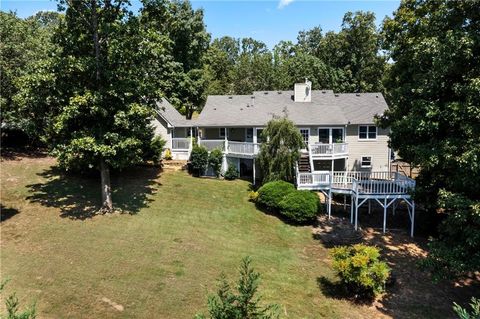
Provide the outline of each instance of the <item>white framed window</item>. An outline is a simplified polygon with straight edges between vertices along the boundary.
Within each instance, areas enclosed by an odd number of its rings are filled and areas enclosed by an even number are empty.
[[[336,143],[343,143],[345,140],[344,128],[340,127],[319,127],[318,130],[319,143],[329,144]]]
[[[372,156],[362,156],[361,159],[361,167],[364,168],[371,168],[372,166]]]
[[[309,143],[310,129],[308,128],[300,128],[300,134],[301,134],[304,141],[305,145],[308,145]]]
[[[220,138],[225,138],[227,133],[227,128],[219,128],[219,134]]]
[[[246,128],[245,131],[245,140],[248,142],[252,142],[253,140],[253,128]]]
[[[373,125],[360,125],[359,127],[358,134],[358,138],[361,140],[375,140],[377,137],[377,127]]]

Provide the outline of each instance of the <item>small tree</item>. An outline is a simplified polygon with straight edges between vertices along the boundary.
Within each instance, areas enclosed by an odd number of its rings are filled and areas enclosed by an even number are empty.
[[[220,172],[223,158],[223,154],[221,150],[219,149],[214,149],[214,150],[210,152],[208,159],[208,163],[212,168],[216,177],[218,178],[220,176]]]
[[[300,158],[300,149],[304,146],[304,142],[302,136],[297,128],[292,121],[285,117],[280,118],[274,118],[268,122],[267,126],[262,133],[262,137],[265,142],[262,144],[259,156],[259,159],[264,181],[265,182],[276,180],[281,180],[293,182],[294,178],[294,172],[295,162]]]
[[[36,319],[36,306],[34,302],[30,307],[23,311],[20,311],[19,308],[20,305],[15,293],[13,293],[6,298],[5,304],[7,312],[7,317],[5,318],[12,319]],[[3,290],[8,281],[9,280],[5,280],[0,283],[0,294]]]
[[[209,159],[209,155],[207,150],[204,146],[195,145],[192,149],[190,160],[194,174],[198,176],[199,176],[206,170],[208,163]]]
[[[468,310],[462,307],[456,303],[454,301],[453,306],[454,304],[453,309],[457,316],[461,319],[476,319],[480,318],[480,299],[473,297],[472,297],[470,305],[471,310]]]
[[[237,293],[233,292],[224,275],[222,274],[216,295],[209,296],[208,301],[208,306],[209,314],[211,319],[243,319],[247,318],[252,319],[269,319],[278,318],[278,305],[268,305],[262,308],[260,305],[261,298],[256,296],[259,284],[260,274],[251,268],[251,258],[245,257],[242,261],[240,269],[240,277],[236,285],[237,289]],[[197,315],[196,319],[207,318],[202,315]]]

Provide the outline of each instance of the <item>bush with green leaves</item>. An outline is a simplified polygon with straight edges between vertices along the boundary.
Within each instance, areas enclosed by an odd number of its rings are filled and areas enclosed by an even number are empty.
[[[333,259],[333,268],[337,273],[342,282],[348,290],[360,296],[369,298],[377,296],[383,292],[391,271],[386,262],[380,260],[380,250],[376,247],[359,244],[351,246],[341,246],[332,248],[330,252]]]
[[[261,297],[257,295],[260,279],[260,274],[251,267],[251,258],[247,257],[242,260],[240,271],[240,277],[235,286],[238,290],[233,292],[231,286],[223,273],[220,279],[220,283],[216,294],[208,297],[208,306],[209,318],[214,319],[273,319],[279,317],[277,305],[269,305],[261,306]],[[208,317],[203,315],[197,315],[195,319],[204,319]]]
[[[279,203],[279,208],[282,215],[286,217],[290,220],[299,223],[303,223],[308,222],[313,220],[319,211],[320,207],[321,207],[319,197],[314,193],[310,191],[302,190],[296,190],[286,194],[283,198]]]
[[[228,167],[227,171],[224,174],[224,178],[227,180],[234,180],[238,178],[239,177],[239,173],[236,167],[232,164],[231,163]]]
[[[208,159],[208,163],[212,168],[214,173],[217,178],[220,176],[221,167],[223,159],[223,154],[221,150],[219,149],[215,149],[210,152]]]
[[[471,310],[462,307],[456,303],[454,301],[453,305],[453,309],[459,319],[480,319],[480,299],[473,297],[472,297],[470,305]]]
[[[20,305],[15,293],[13,293],[7,297],[5,302],[6,306],[7,314],[6,319],[36,319],[36,306],[34,302],[30,307],[25,310],[20,312],[19,307]],[[8,281],[9,280],[4,280],[0,285],[0,294],[3,290]],[[0,318],[4,318],[1,315]]]
[[[190,159],[191,165],[194,175],[198,176],[202,175],[205,171],[208,165],[209,156],[208,151],[205,147],[197,145],[192,148]]]
[[[274,182],[269,182],[261,186],[258,190],[258,197],[257,202],[261,205],[265,207],[270,210],[276,211],[276,210],[280,209],[280,203],[284,198],[287,195],[292,192],[296,191],[296,190],[293,184],[283,181],[272,181]]]

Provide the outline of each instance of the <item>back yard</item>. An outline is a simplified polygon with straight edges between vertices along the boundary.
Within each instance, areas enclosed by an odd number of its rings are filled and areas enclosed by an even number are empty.
[[[168,171],[161,173],[157,169],[144,167],[113,176],[114,203],[127,213],[99,216],[92,216],[99,204],[99,182],[94,178],[62,176],[54,167],[55,161],[47,157],[17,157],[3,161],[1,174],[2,216],[1,229],[2,279],[11,278],[6,292],[16,291],[23,306],[36,299],[40,318],[192,318],[197,312],[206,310],[206,296],[216,288],[216,280],[222,271],[232,280],[237,279],[237,268],[242,257],[252,255],[254,267],[262,274],[261,293],[266,301],[280,304],[283,316],[289,318],[371,318],[375,317],[426,318],[452,317],[451,301],[463,301],[465,296],[473,295],[473,287],[461,288],[462,284],[444,283],[438,286],[431,284],[426,275],[417,270],[415,263],[425,252],[401,233],[383,237],[371,232],[371,240],[383,247],[397,276],[397,284],[383,302],[372,305],[359,305],[333,297],[319,285],[322,277],[335,281],[326,249],[312,234],[312,228],[287,225],[274,216],[265,215],[247,200],[248,182],[192,178],[183,172]]]

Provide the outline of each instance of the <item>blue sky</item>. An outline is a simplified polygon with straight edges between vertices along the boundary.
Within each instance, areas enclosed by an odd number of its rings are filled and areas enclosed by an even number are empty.
[[[207,1],[193,0],[192,5],[196,8],[203,8],[208,31],[215,37],[220,37],[226,35],[237,37],[251,37],[264,42],[271,48],[281,40],[288,40],[295,41],[298,31],[311,29],[315,26],[320,25],[324,31],[339,30],[344,13],[348,11],[372,11],[376,14],[378,26],[386,15],[391,16],[393,11],[399,6],[399,0],[353,1],[342,0],[336,1],[312,0],[241,1],[225,1],[213,0]],[[48,0],[0,0],[0,9],[4,11],[15,10],[20,17],[27,17],[41,10],[56,10],[56,2]],[[131,0],[134,12],[140,5],[138,0]]]

